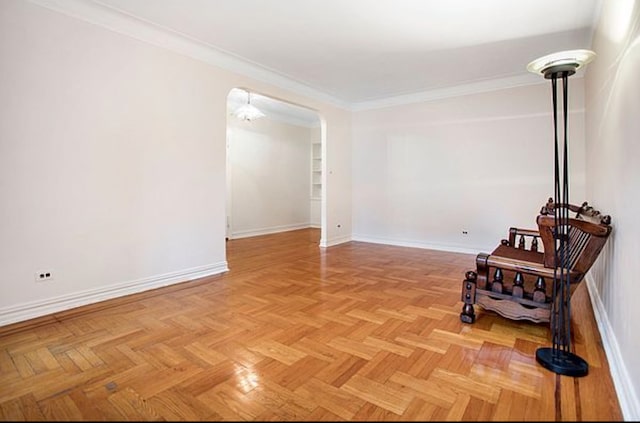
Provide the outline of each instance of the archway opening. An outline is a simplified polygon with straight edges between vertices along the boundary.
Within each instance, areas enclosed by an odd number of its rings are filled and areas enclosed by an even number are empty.
[[[317,229],[317,241],[319,246],[326,237],[323,225],[325,213],[325,164],[324,127],[320,115],[314,110],[282,100],[263,95],[246,88],[233,88],[227,96],[227,157],[226,236],[228,240],[276,233],[308,228]],[[233,112],[249,103],[265,115],[255,119],[242,119]]]

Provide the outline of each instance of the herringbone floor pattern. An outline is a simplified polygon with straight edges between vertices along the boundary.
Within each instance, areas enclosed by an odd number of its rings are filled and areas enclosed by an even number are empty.
[[[590,363],[590,374],[581,378],[559,377],[535,363],[535,348],[548,345],[548,326],[510,321],[478,309],[478,320],[473,326],[460,323],[460,289],[464,272],[475,267],[472,255],[353,242],[326,249],[318,248],[319,230],[307,230],[228,241],[229,273],[97,304],[0,329],[0,419],[5,420],[257,420],[369,420],[476,420],[622,420],[608,368],[586,290],[580,287],[572,304],[576,352]]]

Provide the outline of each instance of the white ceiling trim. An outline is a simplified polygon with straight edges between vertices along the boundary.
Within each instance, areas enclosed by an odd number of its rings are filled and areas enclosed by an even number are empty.
[[[263,119],[271,120],[290,125],[307,128],[320,128],[320,118],[313,120],[300,117],[299,114],[293,111],[278,109],[263,105],[269,103],[265,103],[258,109],[267,115]],[[229,117],[228,118],[232,120],[236,120],[241,121],[233,113],[238,105],[231,103],[228,99],[227,108]],[[269,101],[278,101],[276,100],[266,100]]]
[[[317,122],[310,123],[307,121],[300,119],[281,113],[277,113],[267,117],[276,121],[287,124],[307,128],[320,128],[320,120],[315,121]]]
[[[83,0],[28,0],[33,3],[57,12],[64,14],[159,47],[164,48],[224,69],[301,94],[316,100],[326,102],[335,106],[349,109],[350,105],[325,93],[308,86],[270,69],[225,52],[215,47],[172,30],[140,19],[100,4]]]
[[[263,119],[271,120],[290,125],[295,126],[307,128],[320,128],[320,119],[314,122],[310,122],[285,113],[269,111],[268,115]],[[232,113],[229,113],[229,119],[239,119],[232,115]]]
[[[533,84],[542,82],[529,75],[492,79],[444,88],[363,102],[348,103],[293,79],[273,70],[234,55],[181,33],[138,18],[96,2],[83,0],[28,0],[35,4],[133,38],[204,62],[323,102],[352,111],[361,111],[434,100]]]
[[[536,75],[526,75],[486,80],[458,85],[450,87],[391,97],[385,99],[356,103],[352,105],[352,110],[357,111],[362,111],[415,103],[432,101],[447,98],[480,93],[521,86],[544,83],[545,80]]]

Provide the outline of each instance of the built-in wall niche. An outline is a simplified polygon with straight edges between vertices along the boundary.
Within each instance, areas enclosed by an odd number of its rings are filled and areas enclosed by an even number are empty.
[[[321,134],[319,128],[311,128],[311,175],[310,180],[311,184],[310,189],[310,223],[312,227],[320,227],[320,215],[322,196],[322,153]]]
[[[322,167],[321,144],[320,140],[313,140],[311,147],[311,161],[312,159],[311,166],[312,171],[311,180],[311,199],[320,199],[322,190]]]

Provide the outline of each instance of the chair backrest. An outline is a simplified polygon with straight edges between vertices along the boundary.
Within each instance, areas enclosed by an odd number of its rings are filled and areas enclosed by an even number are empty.
[[[544,249],[544,265],[548,268],[556,268],[555,247],[556,238],[554,235],[556,223],[555,212],[561,208],[565,208],[574,215],[569,217],[561,227],[561,234],[568,242],[563,243],[567,251],[559,251],[559,257],[564,257],[568,263],[567,267],[578,275],[578,279],[571,282],[579,282],[592,266],[606,242],[611,232],[611,216],[603,215],[585,202],[580,206],[566,204],[554,203],[550,197],[548,202],[543,206],[537,219],[538,226]]]

